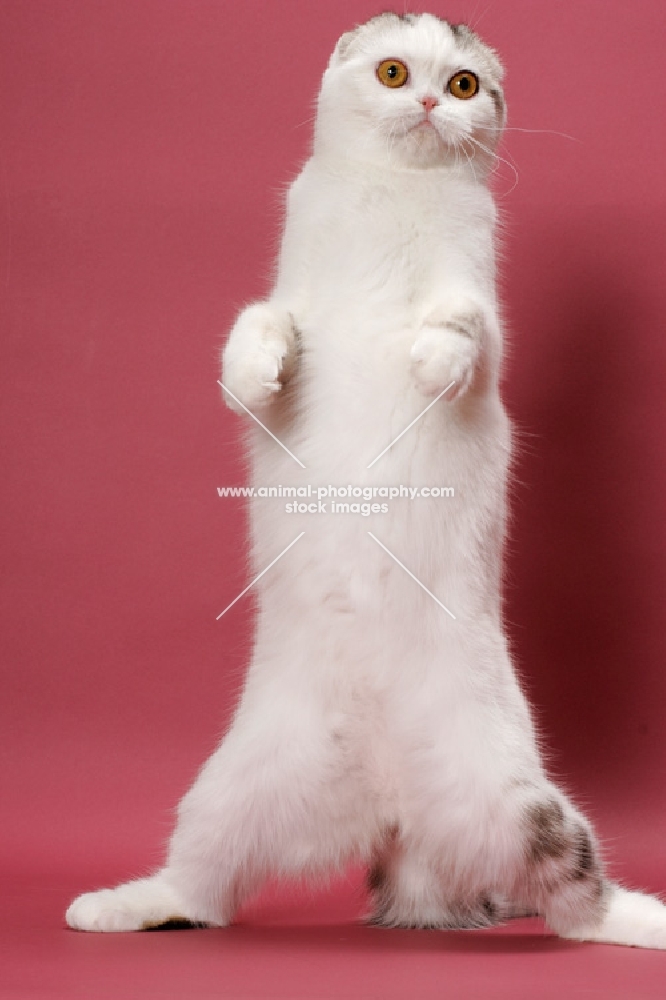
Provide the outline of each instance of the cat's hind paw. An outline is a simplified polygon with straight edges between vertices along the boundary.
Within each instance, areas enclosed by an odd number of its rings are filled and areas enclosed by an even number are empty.
[[[666,950],[666,905],[656,898],[639,892],[627,890],[612,884],[609,888],[609,898],[605,913],[599,923],[589,926],[575,926],[566,931],[560,930],[560,936],[581,941],[594,941],[649,949]]]
[[[76,898],[67,909],[65,917],[68,926],[76,930],[102,932],[122,932],[144,930],[172,923],[202,923],[188,913],[174,890],[160,875],[122,884],[114,889],[105,889],[83,894]]]

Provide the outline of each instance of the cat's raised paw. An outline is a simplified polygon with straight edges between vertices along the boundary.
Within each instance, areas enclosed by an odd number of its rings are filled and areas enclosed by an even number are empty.
[[[420,390],[427,396],[435,396],[453,383],[444,396],[444,400],[450,401],[465,393],[471,384],[478,355],[478,345],[474,339],[457,331],[438,326],[423,326],[411,350],[412,374]]]
[[[295,332],[291,315],[265,304],[259,303],[245,309],[239,316],[233,329],[223,355],[223,370],[222,383],[225,400],[230,407],[238,412],[244,412],[244,407],[251,412],[266,406],[279,392],[292,371],[295,358]]]

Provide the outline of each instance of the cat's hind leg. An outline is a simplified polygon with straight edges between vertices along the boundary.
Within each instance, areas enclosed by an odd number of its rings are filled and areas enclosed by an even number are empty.
[[[182,800],[165,867],[153,876],[78,897],[69,907],[66,917],[69,926],[82,930],[109,931],[139,930],[181,919],[197,924],[228,925],[241,902],[269,876],[302,876],[341,865],[352,853],[368,853],[376,832],[358,764],[350,755],[345,740],[345,716],[328,716],[314,703],[301,704],[298,697],[267,691],[257,704],[243,704],[229,733]]]
[[[610,882],[604,874],[603,864],[593,831],[588,821],[555,786],[547,783],[537,789],[528,791],[526,801],[521,801],[516,829],[519,864],[516,878],[510,891],[529,901],[552,929],[562,937],[666,950],[666,906],[654,897],[624,889]]]
[[[520,915],[540,914],[551,929],[564,938],[666,950],[666,906],[657,898],[619,887],[607,880],[591,825],[560,790],[545,779],[516,789],[507,789],[503,801],[463,837],[446,835],[443,822],[441,844],[431,835],[412,844],[393,841],[379,854],[370,873],[369,886],[374,903],[373,922],[391,926],[436,927],[451,929],[486,927]],[[478,840],[478,829],[488,830],[486,845]]]
[[[524,838],[524,869],[517,879],[548,925],[562,937],[657,949],[666,949],[666,906],[655,897],[621,888],[605,878],[598,848],[588,822],[559,791],[551,786],[549,794],[528,804],[521,815],[526,832]]]
[[[437,860],[426,856],[416,847],[410,848],[398,841],[377,854],[368,874],[367,885],[371,900],[371,912],[368,919],[370,923],[388,927],[419,928],[455,930],[490,927],[512,916],[508,904],[498,894],[481,890],[456,899]]]
[[[463,813],[446,803],[434,804],[404,839],[397,838],[381,850],[370,873],[369,886],[374,906],[373,921],[387,925],[459,929],[491,926],[521,914],[538,913],[546,917],[552,928],[562,933],[578,924],[595,925],[602,918],[607,901],[607,889],[590,827],[558,790],[545,781],[507,790],[483,801],[477,786],[477,804]]]
[[[666,949],[666,906],[655,898],[620,888],[608,880],[593,830],[588,820],[544,774],[524,699],[516,682],[501,638],[489,631],[467,649],[448,644],[449,673],[431,671],[427,700],[403,699],[394,712],[393,727],[400,750],[402,796],[397,817],[399,836],[378,847],[370,881],[375,921],[392,925],[455,927],[487,925],[521,913],[538,913],[560,937]],[[495,678],[486,666],[486,680],[479,667],[495,662]],[[443,725],[447,705],[457,705]]]

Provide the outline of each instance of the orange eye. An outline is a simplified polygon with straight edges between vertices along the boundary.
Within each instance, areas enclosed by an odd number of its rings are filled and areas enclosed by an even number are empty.
[[[461,71],[453,76],[449,82],[448,87],[449,92],[455,97],[462,100],[466,100],[474,96],[477,92],[479,88],[479,81],[475,74],[470,71]]]
[[[385,86],[391,88],[397,88],[401,87],[407,82],[409,75],[406,65],[400,61],[395,59],[386,59],[379,64],[376,71],[377,78]]]

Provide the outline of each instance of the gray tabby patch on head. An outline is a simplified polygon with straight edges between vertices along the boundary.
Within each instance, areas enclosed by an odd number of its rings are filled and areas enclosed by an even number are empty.
[[[448,24],[462,50],[473,51],[486,62],[490,75],[500,84],[504,75],[504,69],[497,52],[490,47],[468,26],[462,24]]]
[[[333,56],[342,62],[353,53],[354,43],[362,36],[373,30],[388,26],[392,23],[397,24],[416,25],[422,17],[431,17],[449,29],[461,49],[473,52],[483,63],[489,77],[499,86],[505,73],[497,52],[490,47],[466,24],[452,24],[439,16],[430,14],[399,13],[388,11],[374,16],[342,35],[338,42]],[[491,91],[500,112],[504,110],[499,89]]]

